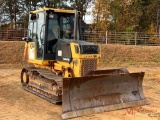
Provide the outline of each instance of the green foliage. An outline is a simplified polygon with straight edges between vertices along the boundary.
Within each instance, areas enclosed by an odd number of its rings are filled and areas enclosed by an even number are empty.
[[[70,0],[69,5],[70,3],[70,9],[75,9],[81,12],[82,19],[84,17],[87,11],[87,9],[89,5],[92,1],[95,1],[93,0]],[[82,20],[82,25],[85,26],[84,20],[83,22]]]
[[[141,0],[141,5],[144,6],[149,5],[150,4],[150,0]]]
[[[117,0],[111,2],[111,15],[113,15],[113,22],[111,22],[111,26],[115,27],[111,29],[113,29],[117,31],[132,31],[136,30],[139,24],[139,19],[142,14],[141,10],[140,12],[140,7],[139,2],[135,0],[134,2],[129,2],[127,3]]]
[[[113,18],[113,19],[110,23],[110,30],[121,31],[131,31],[129,32],[135,31],[139,32],[144,31],[146,31],[150,29],[151,22],[152,23],[156,24],[156,14],[158,7],[158,1],[156,0],[133,0],[126,2],[124,1],[115,0],[111,1],[111,14]]]
[[[107,30],[109,26],[109,22],[110,8],[110,1],[108,0],[103,1],[105,0],[98,0],[94,3],[93,16],[94,24],[91,26],[93,30],[100,31],[105,31]]]
[[[100,31],[104,31],[109,30],[114,31],[139,32],[147,31],[151,29],[151,24],[155,25],[160,24],[160,11],[159,14],[160,8],[160,1],[158,0],[95,0],[95,2],[94,3],[93,16],[94,22],[92,26],[92,29]],[[49,7],[61,9],[61,8],[68,9],[76,9],[80,11],[82,15],[82,17],[86,14],[89,4],[94,1],[94,0],[0,0],[0,14],[1,18],[0,20],[2,24],[1,25],[5,24],[9,24],[12,23],[11,29],[13,29],[14,24],[18,22],[23,21],[23,26],[27,26],[28,22],[28,15],[29,11],[37,9],[43,7]],[[159,16],[157,20],[157,15]]]
[[[155,25],[154,27],[153,22],[150,26],[150,29],[148,31],[149,35],[150,33],[151,35],[149,39],[149,42],[152,43],[159,44],[158,36],[157,35]]]
[[[45,7],[49,7],[59,9],[63,8],[64,9],[76,9],[80,11],[83,17],[86,13],[86,10],[88,6],[88,4],[92,1],[90,0],[56,0],[0,0],[0,16],[2,16],[1,20],[0,20],[2,24],[10,24],[14,25],[14,23],[16,23],[20,21],[23,21],[23,26],[27,26],[28,22],[28,17],[29,11],[31,11],[40,8]],[[68,5],[69,4],[71,5]],[[13,30],[13,27],[12,28]]]

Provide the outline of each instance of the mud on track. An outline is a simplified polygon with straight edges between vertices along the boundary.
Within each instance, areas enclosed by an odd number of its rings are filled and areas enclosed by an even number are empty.
[[[61,120],[61,105],[55,105],[48,102],[28,92],[23,90],[20,83],[20,69],[5,68],[5,69],[0,68],[0,120]],[[149,98],[149,99],[151,103],[152,104],[141,107],[131,108],[120,110],[91,115],[83,117],[72,119],[75,120],[109,120],[160,120],[160,71],[160,67],[153,67],[150,66],[146,67],[128,67],[127,69],[132,72],[145,71],[146,73],[143,84],[144,86],[144,92],[145,96]]]

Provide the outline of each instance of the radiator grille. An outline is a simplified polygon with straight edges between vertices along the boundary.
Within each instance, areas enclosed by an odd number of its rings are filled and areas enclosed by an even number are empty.
[[[85,76],[91,71],[96,70],[97,64],[97,60],[95,59],[91,59],[89,60],[81,60],[82,65],[81,68],[81,76]]]

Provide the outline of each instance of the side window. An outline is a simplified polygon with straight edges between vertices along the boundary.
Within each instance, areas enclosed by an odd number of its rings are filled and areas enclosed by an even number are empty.
[[[28,37],[32,39],[33,26],[33,22],[30,22],[29,25],[28,29],[29,29],[28,33],[29,32],[28,36],[29,35]]]
[[[74,16],[72,15],[64,15],[60,17],[60,24],[61,38],[68,39],[72,39],[73,38],[74,24]]]
[[[44,20],[44,12],[40,12],[39,14],[38,12],[39,19],[36,21],[38,21],[37,34],[38,39],[36,40],[38,40],[39,48],[41,47],[44,42],[44,36],[45,30],[44,32],[45,27]]]
[[[37,22],[30,22],[29,25],[29,37],[31,40],[31,42],[36,41],[37,37],[37,31],[36,33],[37,27]]]
[[[44,12],[40,12],[39,14],[38,12],[38,16],[39,16],[37,20],[38,24],[37,29],[37,57],[38,59],[42,59],[43,55],[44,45],[44,37],[45,31],[44,16]]]
[[[48,25],[47,29],[48,27],[47,32],[47,54],[55,54],[56,52],[56,45],[58,44],[56,44],[58,40],[59,34],[59,27],[57,18],[57,14],[54,14],[53,18],[49,18],[48,21]]]
[[[37,22],[33,22],[33,30],[32,37],[33,41],[36,41],[37,37]]]

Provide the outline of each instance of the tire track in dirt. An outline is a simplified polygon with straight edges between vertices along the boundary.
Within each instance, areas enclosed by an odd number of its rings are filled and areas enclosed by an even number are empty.
[[[57,106],[50,103],[24,90],[23,89],[20,82],[20,71],[22,70],[16,69],[0,69],[0,120],[49,120],[53,118],[54,118],[57,120],[61,120],[61,106]]]
[[[11,120],[18,119],[18,115],[21,114],[21,111],[18,106],[9,104],[6,100],[1,98],[0,101],[1,106],[0,107],[1,114],[0,115],[0,119],[3,120],[7,120],[7,119]]]
[[[16,105],[16,101],[13,98],[18,95],[17,90],[16,91],[17,87],[18,86],[16,86],[19,81],[16,79],[20,76],[17,73],[20,71],[18,70],[14,70],[2,69],[4,70],[0,70],[0,80],[1,78],[0,85],[0,112],[1,110],[0,119],[3,120],[9,120],[7,119],[12,120],[12,119],[14,120],[19,119],[19,114],[21,114],[21,110],[20,110],[19,106]]]
[[[20,81],[20,69],[0,69],[0,120],[52,120],[62,120],[61,118],[62,110],[62,106],[58,106],[50,103],[28,92],[23,90]],[[130,108],[128,113],[128,111],[125,111],[129,109],[122,109],[124,110],[120,110],[91,115],[86,116],[78,118],[74,118],[73,120],[92,120],[90,119],[97,120],[108,120],[106,119],[113,120],[158,120],[158,117],[152,117],[152,118],[148,116],[148,113],[142,113],[136,112],[136,114],[135,115],[130,113],[130,112]],[[160,93],[156,92],[160,90],[159,85],[159,78],[154,74],[159,74],[159,72],[156,72],[160,69],[156,69],[154,72],[150,72],[151,70],[147,71],[146,76],[144,80],[144,92],[145,96],[150,98],[152,104],[141,107],[144,109],[150,110],[154,109],[160,112]],[[139,68],[135,71],[137,71],[141,70],[144,71],[148,68],[143,69]],[[155,79],[153,80],[153,75]]]

